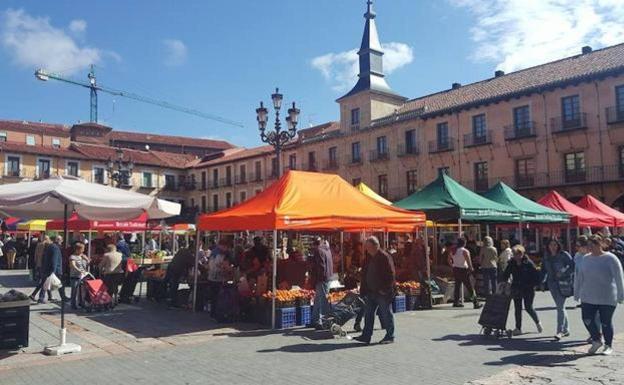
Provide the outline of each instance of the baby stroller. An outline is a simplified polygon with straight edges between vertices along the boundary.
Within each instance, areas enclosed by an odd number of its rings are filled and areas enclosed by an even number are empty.
[[[92,274],[88,274],[81,279],[80,288],[81,304],[88,313],[94,310],[98,311],[109,310],[113,308],[113,302],[106,286],[101,279],[96,279]]]
[[[347,332],[342,328],[346,323],[357,315],[365,305],[364,302],[358,294],[349,292],[342,300],[333,306],[328,314],[323,316],[321,320],[321,324],[323,328],[330,331],[334,336],[343,337],[347,337]]]

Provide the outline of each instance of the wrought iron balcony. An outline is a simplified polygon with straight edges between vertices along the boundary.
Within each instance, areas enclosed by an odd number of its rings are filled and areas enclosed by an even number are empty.
[[[445,140],[439,140],[429,141],[428,146],[429,144],[429,153],[438,153],[442,152],[453,151],[455,148],[455,139],[450,137]]]
[[[524,188],[533,187],[535,184],[535,175],[533,174],[527,174],[523,175],[516,175],[515,178],[515,184],[517,188]]]
[[[302,165],[302,170],[314,172],[318,171],[318,167],[317,162],[312,162],[314,163],[307,163]]]
[[[164,191],[178,191],[178,189],[175,183],[165,183],[162,189]]]
[[[325,161],[323,166],[323,170],[335,170],[339,169],[339,163],[337,159],[330,159]]]
[[[386,148],[385,148],[381,150],[383,151],[375,150],[371,150],[369,154],[369,160],[372,162],[386,161],[390,158],[388,149]]]
[[[348,156],[345,159],[345,164],[349,165],[350,166],[360,166],[363,162],[362,156],[358,154],[356,155],[358,156],[353,156],[353,154]]]
[[[248,180],[251,182],[262,182],[263,179],[262,174],[261,172],[257,173],[251,173],[249,176]]]
[[[231,176],[230,178],[225,177],[227,178],[221,178],[219,182],[219,186],[222,187],[231,187],[232,185],[232,180]]]
[[[247,183],[247,175],[245,174],[239,174],[235,176],[235,183],[238,184],[238,185]]]
[[[528,138],[532,138],[536,136],[536,131],[535,129],[536,125],[534,121],[527,121],[516,124],[505,126],[505,140],[509,141],[514,140],[518,140]]]
[[[484,145],[488,145],[492,143],[492,130],[488,130],[481,134],[477,135],[473,133],[464,135],[464,147],[472,147]]]
[[[209,186],[214,189],[218,188],[219,186],[219,181],[218,179],[214,179],[209,182]]]
[[[402,157],[417,156],[420,154],[420,150],[419,145],[415,143],[410,145],[407,145],[407,143],[400,143],[397,147],[397,153],[399,157]]]
[[[624,122],[624,106],[614,106],[606,108],[606,112],[607,120],[607,124],[613,124],[620,123]]]
[[[585,169],[582,169],[578,170],[573,170],[575,171],[566,170],[564,174],[565,178],[565,183],[578,183],[585,182],[587,179],[587,173]]]
[[[556,117],[551,119],[551,130],[553,134],[562,133],[579,130],[586,129],[587,127],[587,113],[580,113],[574,116],[565,118],[566,117]]]

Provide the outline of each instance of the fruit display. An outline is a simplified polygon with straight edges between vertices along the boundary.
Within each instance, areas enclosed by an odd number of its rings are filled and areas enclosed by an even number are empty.
[[[330,292],[328,296],[328,299],[330,303],[334,304],[340,302],[346,296],[347,292],[348,291],[338,291],[334,292]]]
[[[275,295],[276,303],[278,307],[293,307],[298,305],[302,305],[309,304],[312,297],[314,297],[314,291],[308,290],[293,289],[291,290],[277,290]],[[272,301],[272,292],[268,291],[261,296],[267,301]]]
[[[396,286],[397,292],[406,294],[415,295],[419,293],[420,291],[420,283],[416,281],[407,281],[405,282],[400,282],[396,284]]]

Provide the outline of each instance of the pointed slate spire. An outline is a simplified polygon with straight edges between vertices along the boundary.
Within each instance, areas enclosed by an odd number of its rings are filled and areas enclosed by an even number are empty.
[[[343,98],[363,91],[372,90],[394,94],[384,79],[383,66],[383,51],[379,39],[375,21],[376,15],[373,9],[373,0],[367,0],[367,12],[363,15],[366,21],[364,31],[360,48],[358,52],[359,58],[359,67],[358,82],[350,92],[343,96]]]

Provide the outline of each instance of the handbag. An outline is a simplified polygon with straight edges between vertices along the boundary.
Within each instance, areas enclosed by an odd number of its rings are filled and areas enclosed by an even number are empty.
[[[138,270],[138,266],[134,260],[135,259],[128,259],[126,263],[126,272],[128,273],[132,273]]]
[[[51,273],[45,281],[43,286],[43,290],[49,291],[54,290],[59,288],[63,285],[62,284],[61,280],[57,277],[55,273]]]

